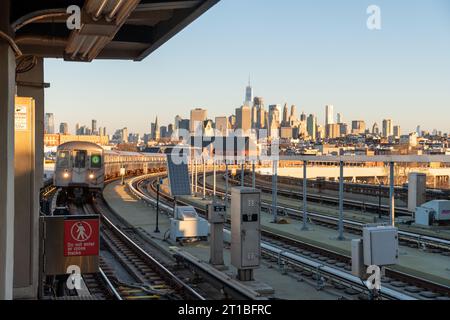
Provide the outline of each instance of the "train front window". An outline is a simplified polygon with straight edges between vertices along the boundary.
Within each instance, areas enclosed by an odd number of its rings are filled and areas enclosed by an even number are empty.
[[[86,163],[87,153],[85,150],[78,150],[80,151],[76,151],[74,167],[77,168],[84,168],[86,167]]]
[[[69,151],[59,151],[57,157],[57,162],[56,166],[60,168],[68,168],[69,166]]]
[[[101,154],[92,154],[91,157],[91,168],[101,168],[102,164]]]

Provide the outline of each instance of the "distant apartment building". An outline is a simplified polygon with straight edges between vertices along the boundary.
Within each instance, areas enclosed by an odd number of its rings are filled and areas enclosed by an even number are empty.
[[[382,131],[383,137],[387,138],[393,135],[393,123],[391,119],[384,119],[383,122],[382,127]]]
[[[395,125],[393,128],[393,134],[395,138],[399,138],[401,135],[401,127],[399,125]]]
[[[333,124],[334,122],[334,106],[332,105],[326,105],[325,108],[325,126],[329,124]]]
[[[68,124],[68,123],[63,122],[65,123],[60,123],[59,132],[60,134],[67,135],[69,133]]]
[[[86,135],[80,135],[48,134],[44,134],[44,145],[48,147],[58,146],[64,143],[72,141],[81,141],[94,143],[105,146],[109,144],[109,140],[108,136]]]
[[[307,131],[309,138],[313,141],[315,141],[317,137],[316,138],[316,133],[317,121],[315,116],[311,114],[310,114],[307,119]]]
[[[366,130],[366,126],[365,121],[361,120],[356,120],[352,121],[352,129],[351,133],[354,134],[364,134]]]
[[[202,131],[204,121],[207,120],[207,110],[201,109],[202,108],[197,108],[190,111],[190,132],[191,134],[196,133],[201,133]]]
[[[44,127],[45,133],[52,134],[56,133],[55,132],[54,119],[54,114],[52,113],[45,113],[44,123]]]
[[[240,129],[244,132],[248,132],[252,128],[251,121],[251,108],[245,105],[241,107],[236,109],[236,129]]]
[[[216,117],[215,120],[215,128],[217,132],[218,135],[224,136],[228,136],[229,125],[228,118],[225,116],[221,117]]]
[[[340,128],[339,124],[334,123],[332,124],[328,124],[326,127],[326,137],[330,139],[340,138]]]

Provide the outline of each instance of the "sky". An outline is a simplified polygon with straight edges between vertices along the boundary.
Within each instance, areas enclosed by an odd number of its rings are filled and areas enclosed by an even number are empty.
[[[95,61],[91,63],[64,62],[60,59],[45,59],[45,80],[52,85],[46,92],[46,112],[55,113],[55,124],[68,121],[70,132],[74,131],[75,123],[90,125],[91,119],[97,119],[99,126],[106,126],[110,135],[118,128],[127,127],[131,132],[150,133],[150,124],[158,116],[160,124],[173,123],[176,114],[188,119],[191,108],[199,107],[207,109],[209,118],[231,114],[243,103],[249,74],[255,95],[263,97],[266,104],[295,104],[298,111],[317,115],[320,124],[324,123],[326,104],[333,104],[335,112],[340,112],[346,121],[365,120],[369,128],[375,121],[381,126],[382,119],[392,118],[395,125],[400,125],[403,133],[414,131],[418,124],[422,129],[450,131],[450,0],[222,0],[212,8],[143,61]],[[377,5],[381,11],[381,30],[369,30],[366,25],[369,15],[366,11],[369,5]]]

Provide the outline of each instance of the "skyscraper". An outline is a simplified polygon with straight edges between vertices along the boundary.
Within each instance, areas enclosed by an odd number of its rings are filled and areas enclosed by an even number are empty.
[[[300,117],[300,121],[302,121],[302,122],[307,120],[307,117],[305,113],[303,111]]]
[[[94,120],[92,120],[91,130],[91,134],[94,135],[98,133],[96,133],[97,131],[97,120],[92,119]]]
[[[401,135],[401,129],[399,125],[395,125],[393,128],[393,134],[395,138],[399,138]]]
[[[151,124],[152,134],[152,139],[156,141],[160,139],[161,135],[160,134],[160,129],[158,121],[158,117],[156,116],[155,122]]]
[[[283,126],[287,126],[287,125],[289,122],[289,113],[287,103],[286,103],[283,108],[283,117],[282,122]]]
[[[79,135],[80,133],[80,124],[78,123],[76,123],[75,130],[75,135]]]
[[[341,113],[337,113],[337,123],[344,123],[344,119]]]
[[[297,110],[295,105],[292,105],[291,108],[290,117],[297,118]]]
[[[203,128],[203,123],[207,118],[207,110],[206,110],[199,108],[190,111],[190,133],[201,133]]]
[[[45,133],[52,134],[56,133],[55,132],[54,123],[54,114],[52,113],[46,113],[45,116],[44,125]]]
[[[265,128],[265,116],[264,101],[262,97],[255,97],[254,100],[254,105],[257,109],[257,113],[256,124],[255,128],[261,129]]]
[[[366,129],[366,126],[365,121],[361,120],[356,120],[352,121],[352,134],[364,134]]]
[[[62,123],[60,124],[59,133],[62,134],[67,135],[68,133],[68,124],[66,123]]]
[[[269,108],[268,119],[267,126],[269,130],[269,134],[270,136],[274,136],[277,131],[275,133],[275,129],[278,129],[280,126],[281,119],[280,114],[280,105],[276,104],[278,105],[270,105]]]
[[[228,119],[225,115],[224,117],[216,117],[215,120],[215,126],[217,133],[218,134],[222,136],[228,136],[228,130],[229,126]]]
[[[250,76],[249,79],[248,86],[246,87],[245,104],[249,106],[251,106],[251,104],[253,100],[253,90],[250,81]]]
[[[334,109],[333,105],[326,105],[325,111],[326,115],[325,120],[325,125],[332,124],[334,123]]]
[[[251,108],[247,105],[245,105],[240,108],[236,108],[236,128],[239,129],[244,130],[242,131],[246,132],[251,129]]]
[[[182,120],[181,116],[177,115],[175,118],[174,123],[174,129],[179,129],[179,125]]]
[[[383,121],[382,128],[383,132],[383,137],[387,138],[393,135],[393,124],[391,119],[384,119]]]
[[[307,133],[311,140],[315,141],[316,139],[316,128],[317,124],[316,121],[316,117],[312,114],[310,114],[307,119]]]
[[[377,135],[380,133],[379,127],[377,123],[375,122],[372,128],[372,134]]]

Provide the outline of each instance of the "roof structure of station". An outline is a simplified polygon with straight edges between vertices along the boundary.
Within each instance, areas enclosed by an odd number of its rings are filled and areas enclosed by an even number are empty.
[[[217,0],[173,0],[169,1],[157,0],[84,0],[33,1],[15,0],[11,5],[11,24],[12,30],[15,34],[15,41],[24,55],[28,54],[45,57],[62,58],[69,61],[91,61],[95,59],[113,59],[142,60],[179,32],[219,1]],[[67,21],[72,22],[71,15],[75,12],[67,9],[73,5],[80,7],[81,21],[80,27],[72,30],[68,28]]]

